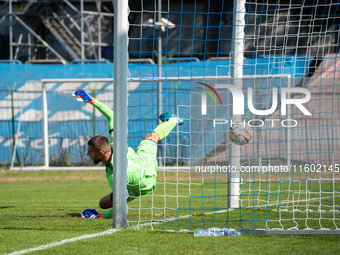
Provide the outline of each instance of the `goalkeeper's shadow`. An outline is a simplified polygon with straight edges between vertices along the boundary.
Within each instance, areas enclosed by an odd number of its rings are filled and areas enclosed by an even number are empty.
[[[13,208],[16,206],[1,206],[0,209],[4,209]]]
[[[81,218],[81,217],[80,213],[70,213],[66,215],[73,218]]]

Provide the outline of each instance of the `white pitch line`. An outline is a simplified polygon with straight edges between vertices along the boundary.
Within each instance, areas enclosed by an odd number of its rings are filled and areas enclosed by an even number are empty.
[[[19,251],[13,252],[14,253],[4,254],[5,255],[16,255],[29,253],[35,251],[42,250],[57,246],[62,245],[68,243],[75,242],[81,240],[87,239],[99,236],[108,235],[121,230],[119,229],[110,229],[108,230],[103,232],[92,234],[88,234],[81,236],[73,238],[63,240],[51,243],[46,245],[42,245],[35,248],[31,248]]]

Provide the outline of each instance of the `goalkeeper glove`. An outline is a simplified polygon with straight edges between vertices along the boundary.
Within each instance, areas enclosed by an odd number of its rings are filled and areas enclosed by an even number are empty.
[[[84,218],[91,219],[102,218],[102,213],[99,213],[94,209],[90,207],[87,209],[86,209],[81,212],[81,216]]]
[[[95,100],[95,98],[91,96],[86,92],[83,90],[77,90],[72,93],[72,97],[77,97],[76,101],[77,100],[79,102],[87,102],[91,104],[93,104]]]

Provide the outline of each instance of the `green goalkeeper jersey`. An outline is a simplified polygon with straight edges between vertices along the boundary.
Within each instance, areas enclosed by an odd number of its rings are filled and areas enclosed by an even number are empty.
[[[157,170],[158,166],[156,158],[157,151],[157,147],[156,143],[150,140],[143,140],[138,147],[136,151],[129,147],[128,148],[127,157],[128,161],[127,172],[127,189],[129,196],[128,201],[129,201],[141,195],[149,194],[156,186]],[[113,111],[105,105],[96,99],[93,105],[108,119],[109,124],[110,144],[112,152],[109,165],[106,165],[106,173],[110,188],[112,189],[113,185],[113,116]]]

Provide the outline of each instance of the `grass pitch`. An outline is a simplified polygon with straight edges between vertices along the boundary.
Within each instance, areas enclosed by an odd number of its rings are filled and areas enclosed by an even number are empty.
[[[10,253],[46,245],[67,239],[80,237],[85,235],[100,233],[112,228],[112,220],[88,220],[80,218],[80,212],[89,206],[98,209],[98,202],[100,198],[110,192],[106,179],[104,171],[95,171],[49,172],[45,171],[35,172],[11,172],[3,170],[0,173],[0,254]],[[340,246],[340,236],[331,236],[313,235],[309,236],[271,235],[244,235],[240,237],[209,237],[195,238],[192,233],[164,232],[162,224],[155,224],[152,231],[149,226],[140,228],[140,230],[128,229],[105,235],[77,241],[31,252],[31,254],[175,254],[228,254],[233,253],[244,254],[338,254]],[[130,204],[129,216],[133,226],[133,222],[139,219],[162,219],[182,214],[184,222],[176,225],[181,229],[186,226],[189,219],[185,217],[189,212],[186,207],[186,198],[188,186],[184,179],[181,185],[177,186],[169,182],[158,185],[155,194],[160,196],[158,200],[154,195],[154,208],[161,208],[165,193],[170,197],[175,192],[183,195],[183,200],[173,199],[174,207],[179,201],[183,210],[168,211],[163,209],[146,210],[141,215],[132,209],[141,203],[147,209],[152,199],[147,196],[141,200],[137,199]],[[191,194],[203,194],[207,198],[203,202],[198,198],[191,201],[191,207],[198,209],[194,212],[190,211],[191,229],[197,227],[194,221],[203,219],[207,221],[216,219],[215,215],[204,209],[213,204],[221,208],[225,208],[225,186],[222,182],[218,187],[214,184],[208,184],[203,190],[201,185],[191,185]],[[252,219],[252,213],[237,211],[237,215],[243,214],[244,218]],[[165,228],[173,229],[175,223],[170,222]],[[237,220],[236,215],[230,214],[231,219]],[[172,204],[171,200],[167,202],[168,206]],[[251,188],[257,191],[257,186]],[[210,185],[215,185],[216,189]]]

